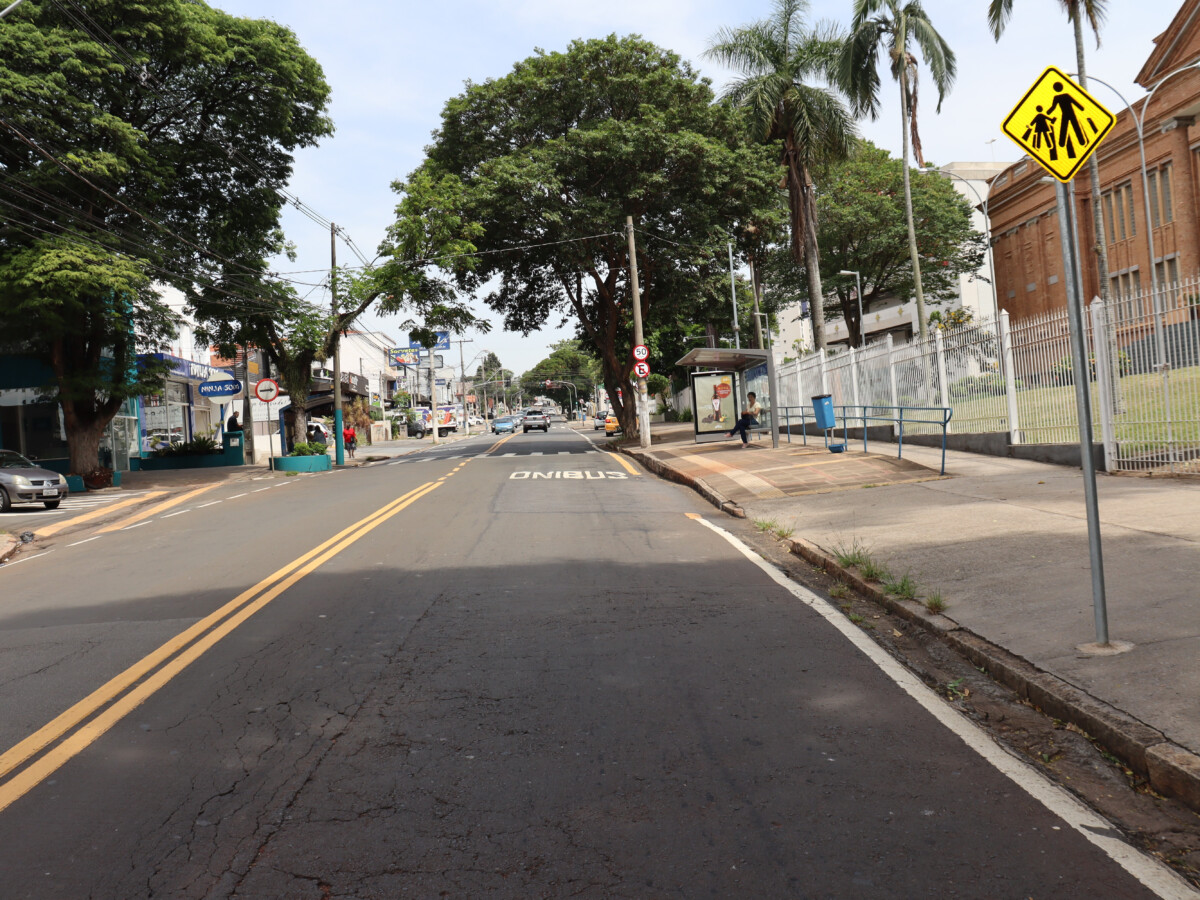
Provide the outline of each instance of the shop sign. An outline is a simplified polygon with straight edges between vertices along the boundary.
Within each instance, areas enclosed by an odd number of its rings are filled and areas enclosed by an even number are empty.
[[[199,394],[204,397],[220,399],[234,397],[241,393],[242,387],[241,383],[233,378],[206,381],[200,384],[197,389]]]

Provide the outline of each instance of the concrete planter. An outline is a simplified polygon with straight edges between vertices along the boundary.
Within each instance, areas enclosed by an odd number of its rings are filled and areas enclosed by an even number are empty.
[[[311,456],[271,457],[271,468],[276,471],[293,472],[318,472],[332,470],[332,460],[328,454],[319,454]]]
[[[69,493],[82,493],[86,491],[86,487],[83,478],[77,475],[65,475]]]

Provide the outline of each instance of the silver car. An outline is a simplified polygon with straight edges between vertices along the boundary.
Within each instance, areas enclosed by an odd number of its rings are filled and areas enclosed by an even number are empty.
[[[21,455],[13,451],[0,449],[0,512],[6,512],[15,504],[42,502],[47,509],[56,509],[67,492],[67,483],[65,477],[55,472],[39,467]]]

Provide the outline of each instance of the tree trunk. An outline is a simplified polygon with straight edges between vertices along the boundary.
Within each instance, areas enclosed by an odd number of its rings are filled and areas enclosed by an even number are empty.
[[[920,338],[927,338],[927,327],[920,266],[913,212],[909,165],[909,110],[907,81],[908,77],[906,68],[901,71],[900,81],[902,113],[903,159],[903,181],[906,219],[908,232],[910,257],[913,271],[915,298]]]
[[[809,289],[811,314],[815,349],[823,349],[826,345],[826,339],[822,288],[819,267],[819,256],[816,233],[815,205],[812,201],[812,188],[807,170],[800,161],[798,152],[790,137],[785,142],[784,160],[787,172],[791,233],[791,248],[794,261],[805,267]]]
[[[67,426],[67,439],[71,473],[87,477],[93,477],[102,470],[99,461],[99,446],[108,422],[100,423],[98,420],[86,425],[77,424],[73,427]]]

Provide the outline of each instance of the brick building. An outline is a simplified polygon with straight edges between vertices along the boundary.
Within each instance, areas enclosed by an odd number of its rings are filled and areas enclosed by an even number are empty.
[[[1148,229],[1153,229],[1155,277],[1161,286],[1200,274],[1200,238],[1197,203],[1200,192],[1200,129],[1196,119],[1200,106],[1200,0],[1185,0],[1165,31],[1154,40],[1155,47],[1135,79],[1147,92],[1131,102],[1138,117],[1144,116],[1143,132],[1150,208],[1147,212],[1136,123],[1114,93],[1093,79],[1088,90],[1119,117],[1113,129],[1095,153],[1099,162],[1111,295],[1128,297],[1151,287]],[[1064,308],[1066,298],[1053,183],[1037,163],[1025,157],[992,179],[988,211],[993,236],[998,306],[1017,319]],[[1100,294],[1089,174],[1087,165],[1074,178],[1085,301]]]

